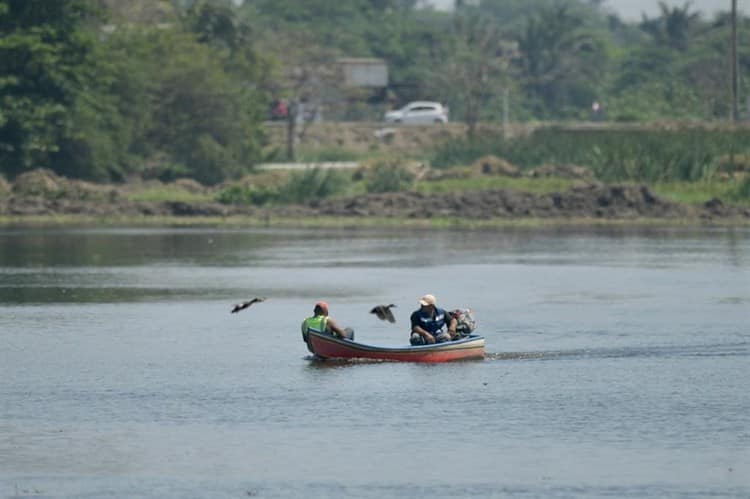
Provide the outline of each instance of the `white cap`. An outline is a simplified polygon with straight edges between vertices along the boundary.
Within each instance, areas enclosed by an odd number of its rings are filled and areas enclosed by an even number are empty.
[[[435,306],[436,304],[436,300],[434,296],[435,295],[427,294],[422,297],[419,301],[420,305],[425,306],[430,305]]]

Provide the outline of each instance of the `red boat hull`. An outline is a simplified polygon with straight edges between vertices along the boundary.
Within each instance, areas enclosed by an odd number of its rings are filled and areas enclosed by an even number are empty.
[[[480,336],[470,336],[460,340],[430,345],[398,347],[379,347],[367,345],[348,340],[344,340],[328,335],[310,332],[308,344],[311,350],[316,356],[327,359],[366,359],[413,362],[442,362],[471,359],[484,359],[484,338]]]

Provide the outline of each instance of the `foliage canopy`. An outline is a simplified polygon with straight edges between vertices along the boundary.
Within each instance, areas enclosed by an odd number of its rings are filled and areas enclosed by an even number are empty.
[[[272,98],[322,103],[328,119],[379,119],[383,110],[417,99],[441,100],[450,107],[452,119],[466,121],[472,130],[477,122],[503,119],[503,95],[510,95],[510,114],[514,121],[604,119],[615,121],[724,120],[729,114],[729,21],[727,13],[707,21],[686,3],[681,8],[661,4],[659,16],[627,24],[594,1],[492,0],[460,2],[454,13],[417,8],[417,0],[246,0],[240,3],[229,0],[0,0],[0,173],[11,178],[30,169],[44,167],[66,176],[97,180],[119,180],[134,176],[170,179],[184,175],[212,185],[244,174],[263,158],[265,138],[262,125]],[[339,83],[336,60],[342,57],[379,57],[388,63],[390,79],[387,89],[346,89]],[[740,19],[740,96],[750,91],[750,21]],[[601,112],[592,115],[592,102],[601,103]]]

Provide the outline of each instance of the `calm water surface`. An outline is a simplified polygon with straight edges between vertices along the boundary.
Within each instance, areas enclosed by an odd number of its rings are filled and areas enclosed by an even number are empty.
[[[152,498],[341,497],[748,498],[750,489],[750,229],[497,230],[469,232],[136,229],[58,230],[0,228],[0,497],[148,497]],[[319,298],[329,300],[332,317],[356,330],[358,340],[383,345],[406,344],[409,314],[424,293],[434,293],[443,307],[473,307],[489,353],[484,361],[436,365],[385,363],[313,363],[299,335],[299,324]],[[396,325],[378,321],[368,310],[378,303],[396,303]],[[269,299],[238,314],[228,314],[232,304],[257,295]]]

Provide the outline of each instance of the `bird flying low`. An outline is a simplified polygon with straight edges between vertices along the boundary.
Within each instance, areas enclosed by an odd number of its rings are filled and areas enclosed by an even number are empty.
[[[257,297],[247,301],[237,304],[232,308],[231,313],[236,313],[249,307],[255,303],[258,303],[263,301],[267,298],[263,297],[259,298]]]
[[[369,312],[376,315],[379,319],[393,323],[397,322],[396,321],[390,307],[397,307],[393,303],[388,305],[379,305],[375,307]]]

